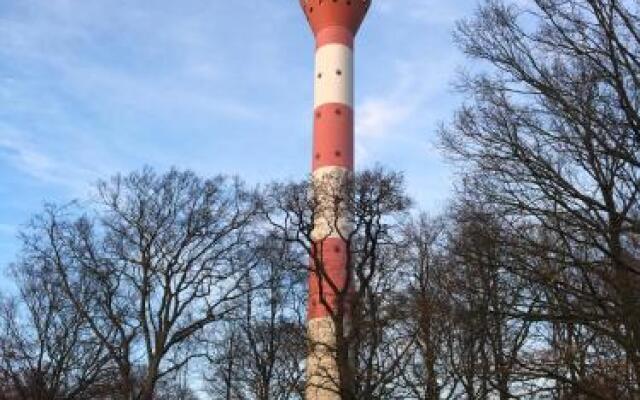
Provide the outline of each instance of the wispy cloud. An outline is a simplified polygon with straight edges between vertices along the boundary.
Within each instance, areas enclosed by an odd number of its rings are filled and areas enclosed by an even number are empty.
[[[359,106],[356,128],[357,135],[365,139],[370,138],[380,138],[394,134],[399,125],[411,118],[418,108],[425,97],[429,95],[429,88],[425,86],[422,78],[425,66],[421,60],[412,60],[414,61],[396,63],[394,72],[390,75],[395,79],[387,83],[389,87],[382,93],[369,95],[364,98]]]
[[[41,149],[25,135],[7,126],[0,123],[0,163],[4,163],[43,183],[56,185],[67,190],[71,189],[72,195],[85,194],[87,183],[95,180],[99,170],[80,165],[73,160],[63,159],[64,155],[59,155],[48,154]]]
[[[370,93],[364,97],[359,105],[356,127],[357,135],[364,141],[374,140],[397,139],[412,133],[413,128],[417,125],[422,126],[426,123],[436,124],[439,118],[443,115],[442,110],[451,107],[454,99],[451,89],[451,85],[454,76],[453,72],[460,61],[456,55],[450,55],[433,62],[432,57],[423,56],[410,60],[396,63],[393,73],[388,74],[394,78],[387,82],[386,87],[380,88],[378,93]]]
[[[95,111],[117,107],[131,111],[146,112],[152,111],[163,117],[167,112],[194,115],[224,116],[232,118],[248,118],[256,115],[250,102],[228,88],[230,75],[235,72],[231,60],[225,61],[220,49],[228,49],[220,41],[226,40],[205,24],[201,15],[192,12],[172,23],[164,8],[158,12],[155,7],[137,8],[132,4],[127,4],[125,12],[110,2],[100,1],[75,2],[59,1],[42,3],[26,0],[32,6],[18,16],[4,18],[0,28],[0,53],[22,63],[26,70],[46,71],[48,78],[57,78],[61,89]],[[40,3],[41,9],[34,7]]]
[[[384,142],[410,139],[417,146],[422,146],[428,127],[434,128],[445,113],[450,111],[455,101],[451,89],[455,70],[463,61],[461,55],[452,43],[452,32],[455,21],[468,14],[472,0],[456,1],[418,0],[388,0],[375,3],[376,22],[383,20],[392,25],[390,33],[395,39],[387,43],[394,52],[378,59],[373,73],[359,79],[375,80],[377,84],[364,93],[358,105],[356,128],[357,135],[364,142],[363,146],[369,146],[376,142]],[[388,37],[384,36],[377,39],[386,41]]]
[[[0,158],[11,164],[15,167],[38,179],[49,180],[53,177],[53,171],[55,168],[55,163],[47,156],[34,149],[30,144],[26,143],[20,139],[14,137],[12,138],[2,133],[2,129],[0,126]]]
[[[213,164],[210,156],[196,161],[196,152],[201,158],[206,147],[214,149],[225,143],[224,134],[213,132],[218,127],[241,126],[268,118],[273,105],[267,93],[278,93],[277,85],[288,84],[284,66],[288,61],[282,52],[284,22],[296,8],[283,8],[277,2],[241,3],[186,1],[179,4],[160,0],[154,7],[118,0],[88,0],[80,2],[67,0],[25,0],[0,9],[0,161],[40,182],[83,190],[99,176],[148,164],[165,166],[173,164],[185,165]],[[184,150],[197,140],[199,146],[188,154],[178,152],[177,143]],[[237,20],[244,18],[248,28],[239,27]],[[247,29],[254,37],[240,35]]]

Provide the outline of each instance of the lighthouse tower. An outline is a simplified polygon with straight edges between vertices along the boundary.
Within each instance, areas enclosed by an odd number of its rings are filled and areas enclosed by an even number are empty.
[[[349,323],[349,296],[353,289],[353,284],[347,265],[348,260],[346,239],[348,235],[350,219],[345,207],[336,206],[336,198],[350,195],[345,184],[353,176],[354,162],[354,75],[354,39],[372,0],[299,0],[315,37],[316,46],[314,82],[313,145],[312,164],[316,206],[313,235],[314,248],[309,277],[308,332],[310,347],[307,362],[306,400],[339,400],[340,374],[337,337],[344,335]]]

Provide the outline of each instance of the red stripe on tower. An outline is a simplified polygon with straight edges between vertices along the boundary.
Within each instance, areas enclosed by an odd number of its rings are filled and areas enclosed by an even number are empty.
[[[345,168],[349,170],[353,170],[354,164],[354,149],[353,136],[354,124],[353,111],[351,107],[347,105],[338,103],[327,103],[317,107],[315,111],[313,149],[313,163],[312,167],[314,171],[322,167],[336,166]]]

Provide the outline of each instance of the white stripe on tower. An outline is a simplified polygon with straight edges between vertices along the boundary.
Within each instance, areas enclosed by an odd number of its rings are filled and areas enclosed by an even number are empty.
[[[316,81],[314,95],[315,93],[314,106],[316,108],[325,104],[334,103],[342,104],[351,107],[353,106],[353,52],[351,48],[341,43],[332,43],[324,45],[316,49],[315,64]]]

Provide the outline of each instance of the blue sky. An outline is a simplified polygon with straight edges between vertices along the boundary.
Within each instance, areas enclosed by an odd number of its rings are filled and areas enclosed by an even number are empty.
[[[172,166],[192,169],[204,175],[217,173],[238,174],[251,184],[278,179],[303,178],[310,168],[313,40],[296,0],[160,0],[150,1],[112,0],[0,0],[0,267],[12,261],[17,250],[16,230],[47,201],[63,202],[88,196],[96,179],[150,165],[162,170]],[[454,185],[452,171],[434,147],[437,124],[448,119],[462,99],[450,90],[457,70],[466,62],[451,40],[455,20],[472,14],[477,0],[376,0],[360,32],[356,52],[356,162],[358,169],[378,163],[405,172],[410,192],[421,207],[434,212],[442,208]]]

